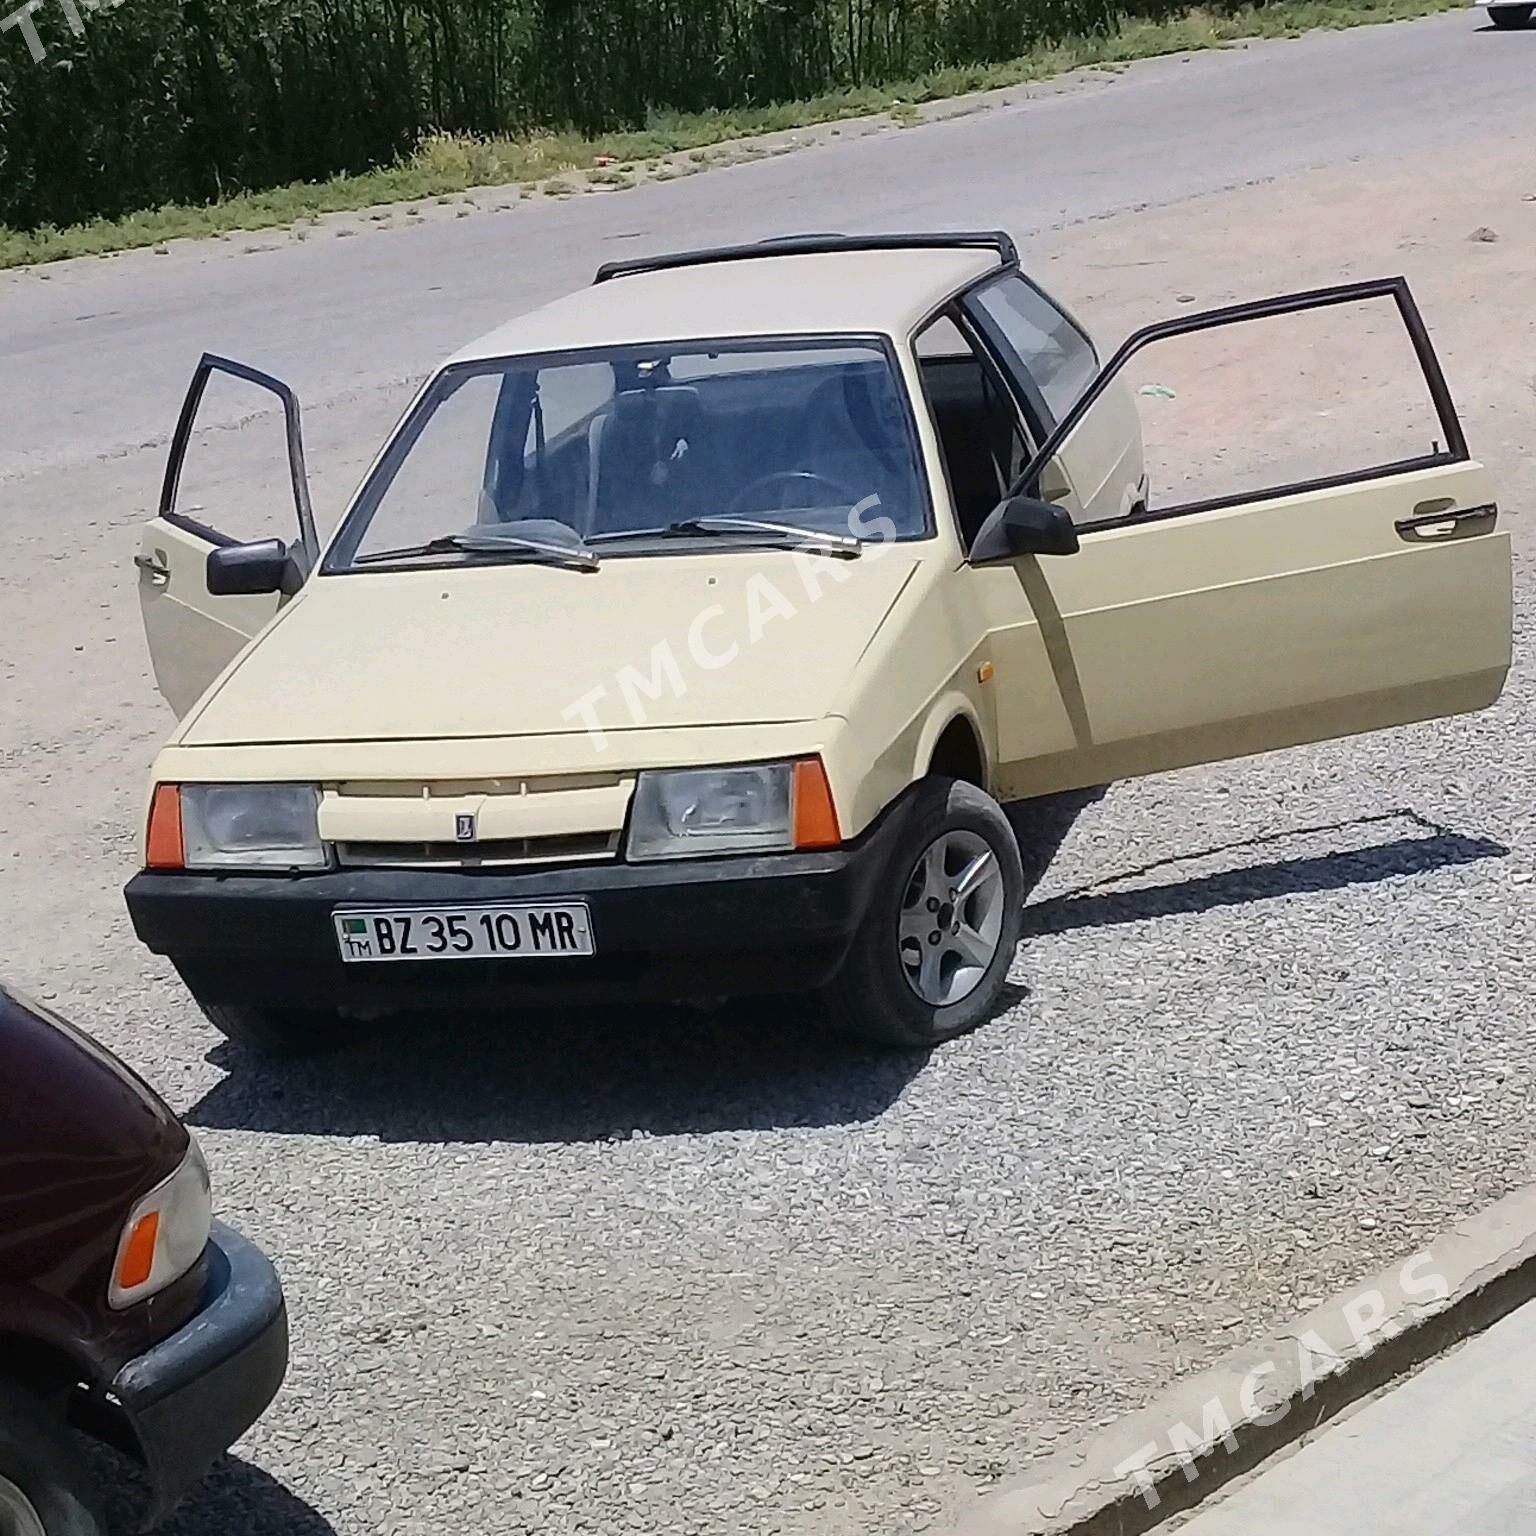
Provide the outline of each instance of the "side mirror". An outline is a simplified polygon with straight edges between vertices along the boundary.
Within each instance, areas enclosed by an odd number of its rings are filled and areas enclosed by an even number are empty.
[[[206,564],[207,591],[214,596],[281,593],[290,596],[298,591],[304,580],[304,571],[281,539],[223,546],[210,552]]]
[[[1000,504],[983,525],[972,547],[969,559],[974,564],[1017,558],[1024,555],[1070,555],[1079,552],[1080,544],[1076,527],[1067,511],[1059,505],[1030,497],[1012,497]]]

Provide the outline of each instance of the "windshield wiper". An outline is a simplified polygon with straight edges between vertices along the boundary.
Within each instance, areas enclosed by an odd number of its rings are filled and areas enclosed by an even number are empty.
[[[662,527],[597,535],[588,542],[596,544],[652,538],[705,535],[747,535],[759,541],[771,541],[773,545],[844,559],[859,559],[863,553],[863,541],[852,536],[814,530],[792,525],[727,516],[706,516],[681,520]]]
[[[583,543],[566,544],[518,535],[487,532],[446,535],[421,544],[357,556],[352,563],[359,566],[452,553],[483,555],[510,555],[516,557],[542,559],[577,570],[596,571],[600,563],[598,555]]]
[[[795,525],[756,520],[725,515],[687,519],[671,525],[668,531],[674,533],[696,532],[707,534],[730,534],[739,533],[782,537],[813,549],[821,549],[845,558],[859,558],[863,552],[863,541],[854,536],[806,529]]]

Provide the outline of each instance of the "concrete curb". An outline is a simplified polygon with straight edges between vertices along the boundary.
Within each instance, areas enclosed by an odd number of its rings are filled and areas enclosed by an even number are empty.
[[[1536,1187],[1531,1185],[1454,1228],[1400,1265],[1337,1297],[1280,1332],[1234,1353],[1213,1368],[1176,1385],[1149,1406],[1044,1462],[1028,1478],[985,1497],[955,1526],[953,1536],[1139,1536],[1175,1513],[1188,1509],[1351,1405],[1453,1345],[1484,1330],[1536,1295]]]

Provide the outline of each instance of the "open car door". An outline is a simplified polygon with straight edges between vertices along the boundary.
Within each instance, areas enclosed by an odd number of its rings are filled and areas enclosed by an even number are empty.
[[[979,531],[970,552],[997,659],[1000,778],[1004,795],[1023,797],[1476,710],[1498,699],[1511,663],[1512,552],[1484,470],[1472,460],[1431,342],[1404,279],[1383,279],[1244,304],[1156,324],[1131,336],[1066,413],[1012,488],[1025,510],[1006,500]],[[1197,336],[1195,363],[1176,382],[1142,385],[1136,394],[1148,427],[1175,396],[1193,396],[1197,426],[1154,472],[1150,506],[1108,518],[1077,507],[1056,549],[1008,530],[1051,514],[1041,474],[1072,439],[1130,363],[1154,343]],[[1370,363],[1395,347],[1387,384],[1425,384],[1404,457],[1382,447],[1397,419],[1382,410]],[[1266,362],[1247,346],[1253,321],[1311,314],[1319,336]],[[1275,375],[1310,377],[1296,421],[1232,403],[1237,386],[1257,382],[1258,397],[1273,400]],[[1292,459],[1313,451],[1355,406],[1360,423],[1331,472],[1298,479]],[[1181,500],[1183,465],[1202,447],[1241,488]],[[1344,305],[1372,305],[1359,341],[1344,341]]]
[[[210,380],[216,376],[246,386],[270,413],[272,396],[281,410],[281,429],[287,450],[281,476],[291,485],[294,523],[285,512],[271,527],[271,508],[262,509],[258,531],[284,538],[295,574],[301,579],[313,568],[319,549],[307,482],[298,399],[285,383],[244,364],[205,354],[196,368],[172,441],[157,516],[145,526],[135,564],[146,637],[158,688],[178,716],[184,716],[229,663],[273,617],[298,583],[286,582],[286,590],[213,595],[209,587],[208,560],[211,553],[247,542],[200,520],[201,507],[183,505],[182,480],[193,432]],[[232,503],[250,495],[249,486],[226,474],[221,484]],[[231,513],[249,524],[249,512],[231,507]]]

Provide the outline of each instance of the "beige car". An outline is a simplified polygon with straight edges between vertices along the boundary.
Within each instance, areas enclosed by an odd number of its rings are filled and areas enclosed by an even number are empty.
[[[446,362],[423,387],[323,546],[309,509],[296,400],[278,381],[212,357],[201,364],[174,441],[163,503],[136,561],[155,677],[181,720],[153,767],[143,870],[126,891],[138,935],[172,961],[213,1022],[231,1036],[271,1050],[315,1046],[390,1011],[815,990],[841,1026],[901,1048],[928,1045],[974,1027],[996,1009],[1021,934],[1022,854],[1000,803],[1484,707],[1498,698],[1511,660],[1511,557],[1482,468],[1471,460],[1422,323],[1400,279],[1293,296],[1153,325],[1103,365],[1079,324],[1025,276],[1006,235],[801,238],[610,266],[593,286],[510,323]],[[1361,299],[1383,300],[1406,330],[1439,416],[1438,438],[1421,456],[1199,502],[1149,503],[1137,406],[1124,365],[1151,341]],[[298,538],[237,544],[178,509],[178,482],[205,384],[220,372],[275,391],[286,409]]]

